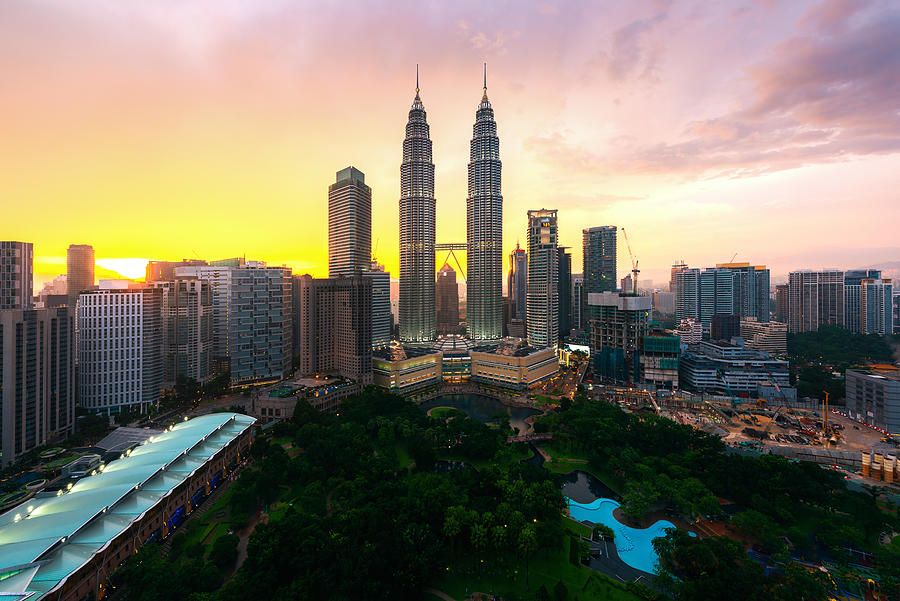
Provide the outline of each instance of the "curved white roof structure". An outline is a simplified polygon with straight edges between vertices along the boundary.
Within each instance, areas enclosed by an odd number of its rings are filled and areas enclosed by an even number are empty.
[[[235,413],[217,413],[191,419],[149,439],[121,459],[111,462],[98,474],[78,481],[68,492],[55,497],[33,498],[0,516],[0,599],[38,599],[61,584],[132,523],[137,520],[254,423],[255,418]]]

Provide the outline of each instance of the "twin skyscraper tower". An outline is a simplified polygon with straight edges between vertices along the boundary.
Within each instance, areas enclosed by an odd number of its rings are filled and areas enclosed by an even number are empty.
[[[416,94],[410,110],[403,147],[403,161],[401,167],[400,228],[400,278],[398,315],[400,338],[403,342],[429,342],[435,340],[435,262],[436,200],[434,194],[434,165],[432,161],[432,149],[425,109],[420,97],[417,71]],[[476,340],[494,340],[502,338],[502,217],[501,166],[496,121],[487,93],[486,66],[483,95],[477,109],[468,167],[468,192],[466,202],[467,232],[467,337]]]

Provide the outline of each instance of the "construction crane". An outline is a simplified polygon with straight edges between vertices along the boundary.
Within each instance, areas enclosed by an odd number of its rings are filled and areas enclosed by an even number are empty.
[[[633,283],[632,281],[633,288],[632,292],[634,296],[638,296],[638,274],[641,272],[638,268],[638,262],[633,255],[625,228],[623,227],[622,231],[625,239],[627,248],[632,265]]]

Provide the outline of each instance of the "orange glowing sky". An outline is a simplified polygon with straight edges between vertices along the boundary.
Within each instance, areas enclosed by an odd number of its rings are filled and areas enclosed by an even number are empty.
[[[575,271],[580,271],[582,227],[611,224],[626,227],[645,277],[663,283],[673,258],[701,266],[736,258],[771,266],[775,277],[798,267],[851,267],[899,260],[900,153],[900,10],[889,0],[762,1],[510,2],[303,2],[46,0],[0,3],[0,197],[3,203],[0,238],[35,242],[36,286],[64,271],[65,248],[71,243],[92,243],[101,267],[139,278],[146,259],[219,258],[244,255],[321,276],[327,272],[326,194],[337,170],[351,164],[363,170],[374,194],[373,244],[395,278],[398,272],[398,204],[401,145],[418,62],[434,148],[439,241],[465,241],[466,165],[475,109],[481,95],[481,63],[487,60],[489,93],[497,116],[503,161],[504,245],[510,251],[523,236],[527,209],[559,208],[562,244],[573,247]],[[620,278],[629,267],[621,239]]]

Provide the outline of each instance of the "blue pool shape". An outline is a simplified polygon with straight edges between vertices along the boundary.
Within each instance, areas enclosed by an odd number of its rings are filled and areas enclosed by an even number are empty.
[[[654,573],[657,567],[658,557],[652,545],[652,541],[656,538],[666,536],[666,530],[677,528],[671,522],[664,520],[659,520],[646,529],[637,529],[624,525],[614,517],[613,511],[621,505],[612,499],[604,498],[599,498],[592,502],[585,504],[579,503],[567,498],[570,516],[577,521],[584,521],[594,524],[603,524],[611,528],[615,534],[614,543],[619,556],[630,567],[649,573]]]

